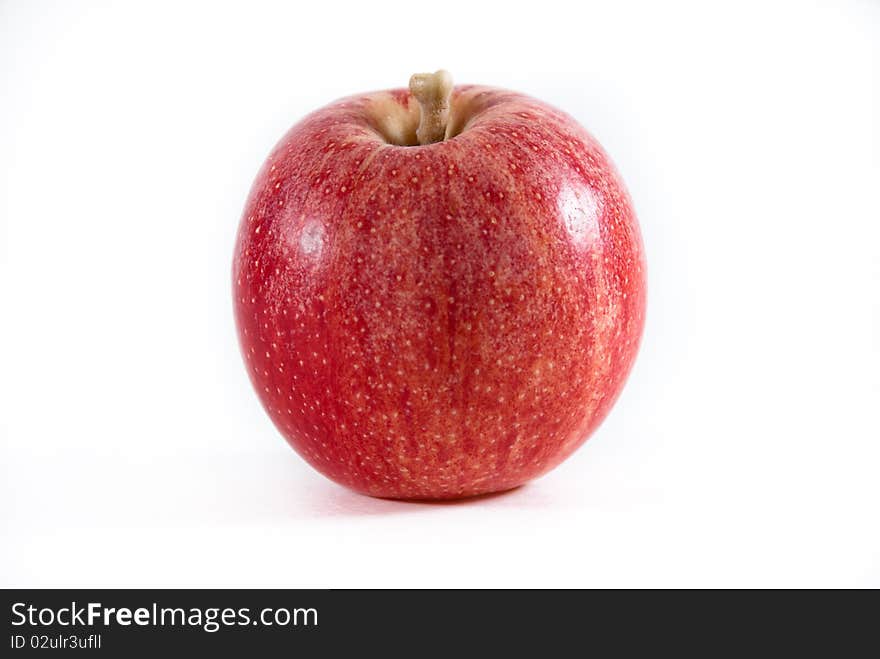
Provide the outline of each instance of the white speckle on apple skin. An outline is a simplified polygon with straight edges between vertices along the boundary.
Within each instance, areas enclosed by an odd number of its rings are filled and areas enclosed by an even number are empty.
[[[324,244],[324,229],[322,223],[318,220],[309,220],[303,226],[300,233],[299,244],[299,252],[305,258],[320,259]]]

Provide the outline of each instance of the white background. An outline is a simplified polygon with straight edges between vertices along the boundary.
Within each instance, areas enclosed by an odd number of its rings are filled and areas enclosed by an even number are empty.
[[[0,211],[2,215],[2,452],[0,456],[0,583],[4,585],[165,586],[880,586],[880,116],[878,78],[879,2],[542,2],[200,3],[3,2],[0,6]],[[649,314],[641,355],[617,407],[588,444],[551,475],[509,494],[456,504],[432,505],[376,500],[350,493],[314,472],[284,443],[257,402],[240,359],[231,314],[230,268],[234,234],[253,176],[277,138],[304,114],[345,94],[404,85],[412,72],[447,67],[459,80],[515,88],[567,110],[592,131],[616,160],[639,211],[649,262]]]

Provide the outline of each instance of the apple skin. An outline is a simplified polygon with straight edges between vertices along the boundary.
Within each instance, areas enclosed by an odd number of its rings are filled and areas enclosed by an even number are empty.
[[[575,451],[598,426],[615,401],[633,364],[643,328],[646,283],[643,247],[632,202],[613,164],[594,138],[566,114],[525,95],[489,87],[459,86],[453,90],[449,139],[424,146],[400,146],[387,140],[412,143],[420,109],[407,89],[346,97],[308,116],[290,130],[272,152],[255,180],[239,228],[233,263],[234,309],[242,352],[252,382],[268,414],[292,447],[321,473],[354,490],[374,496],[409,499],[449,499],[507,490],[547,472]]]

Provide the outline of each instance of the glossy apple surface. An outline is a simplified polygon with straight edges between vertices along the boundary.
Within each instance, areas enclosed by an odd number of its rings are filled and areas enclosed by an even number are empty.
[[[609,412],[633,364],[642,330],[645,301],[645,263],[637,220],[625,186],[601,146],[569,116],[528,96],[492,88],[462,85],[453,90],[447,140],[415,146],[420,107],[405,89],[345,98],[310,115],[293,127],[273,150],[253,185],[239,228],[233,267],[234,308],[242,351],[252,383],[272,420],[293,448],[325,476],[362,493],[393,498],[453,498],[509,489],[549,471],[580,446]]]

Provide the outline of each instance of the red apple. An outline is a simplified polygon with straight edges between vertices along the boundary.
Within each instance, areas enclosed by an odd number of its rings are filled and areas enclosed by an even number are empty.
[[[287,441],[322,474],[352,489],[375,496],[418,499],[454,498],[511,489],[552,469],[580,446],[609,412],[633,363],[642,331],[645,302],[645,262],[633,204],[616,169],[595,139],[566,114],[526,95],[483,86],[451,86],[446,73],[414,77],[409,88],[351,96],[316,111],[294,126],[273,150],[253,185],[239,228],[233,270],[235,316],[248,374],[266,410]]]

